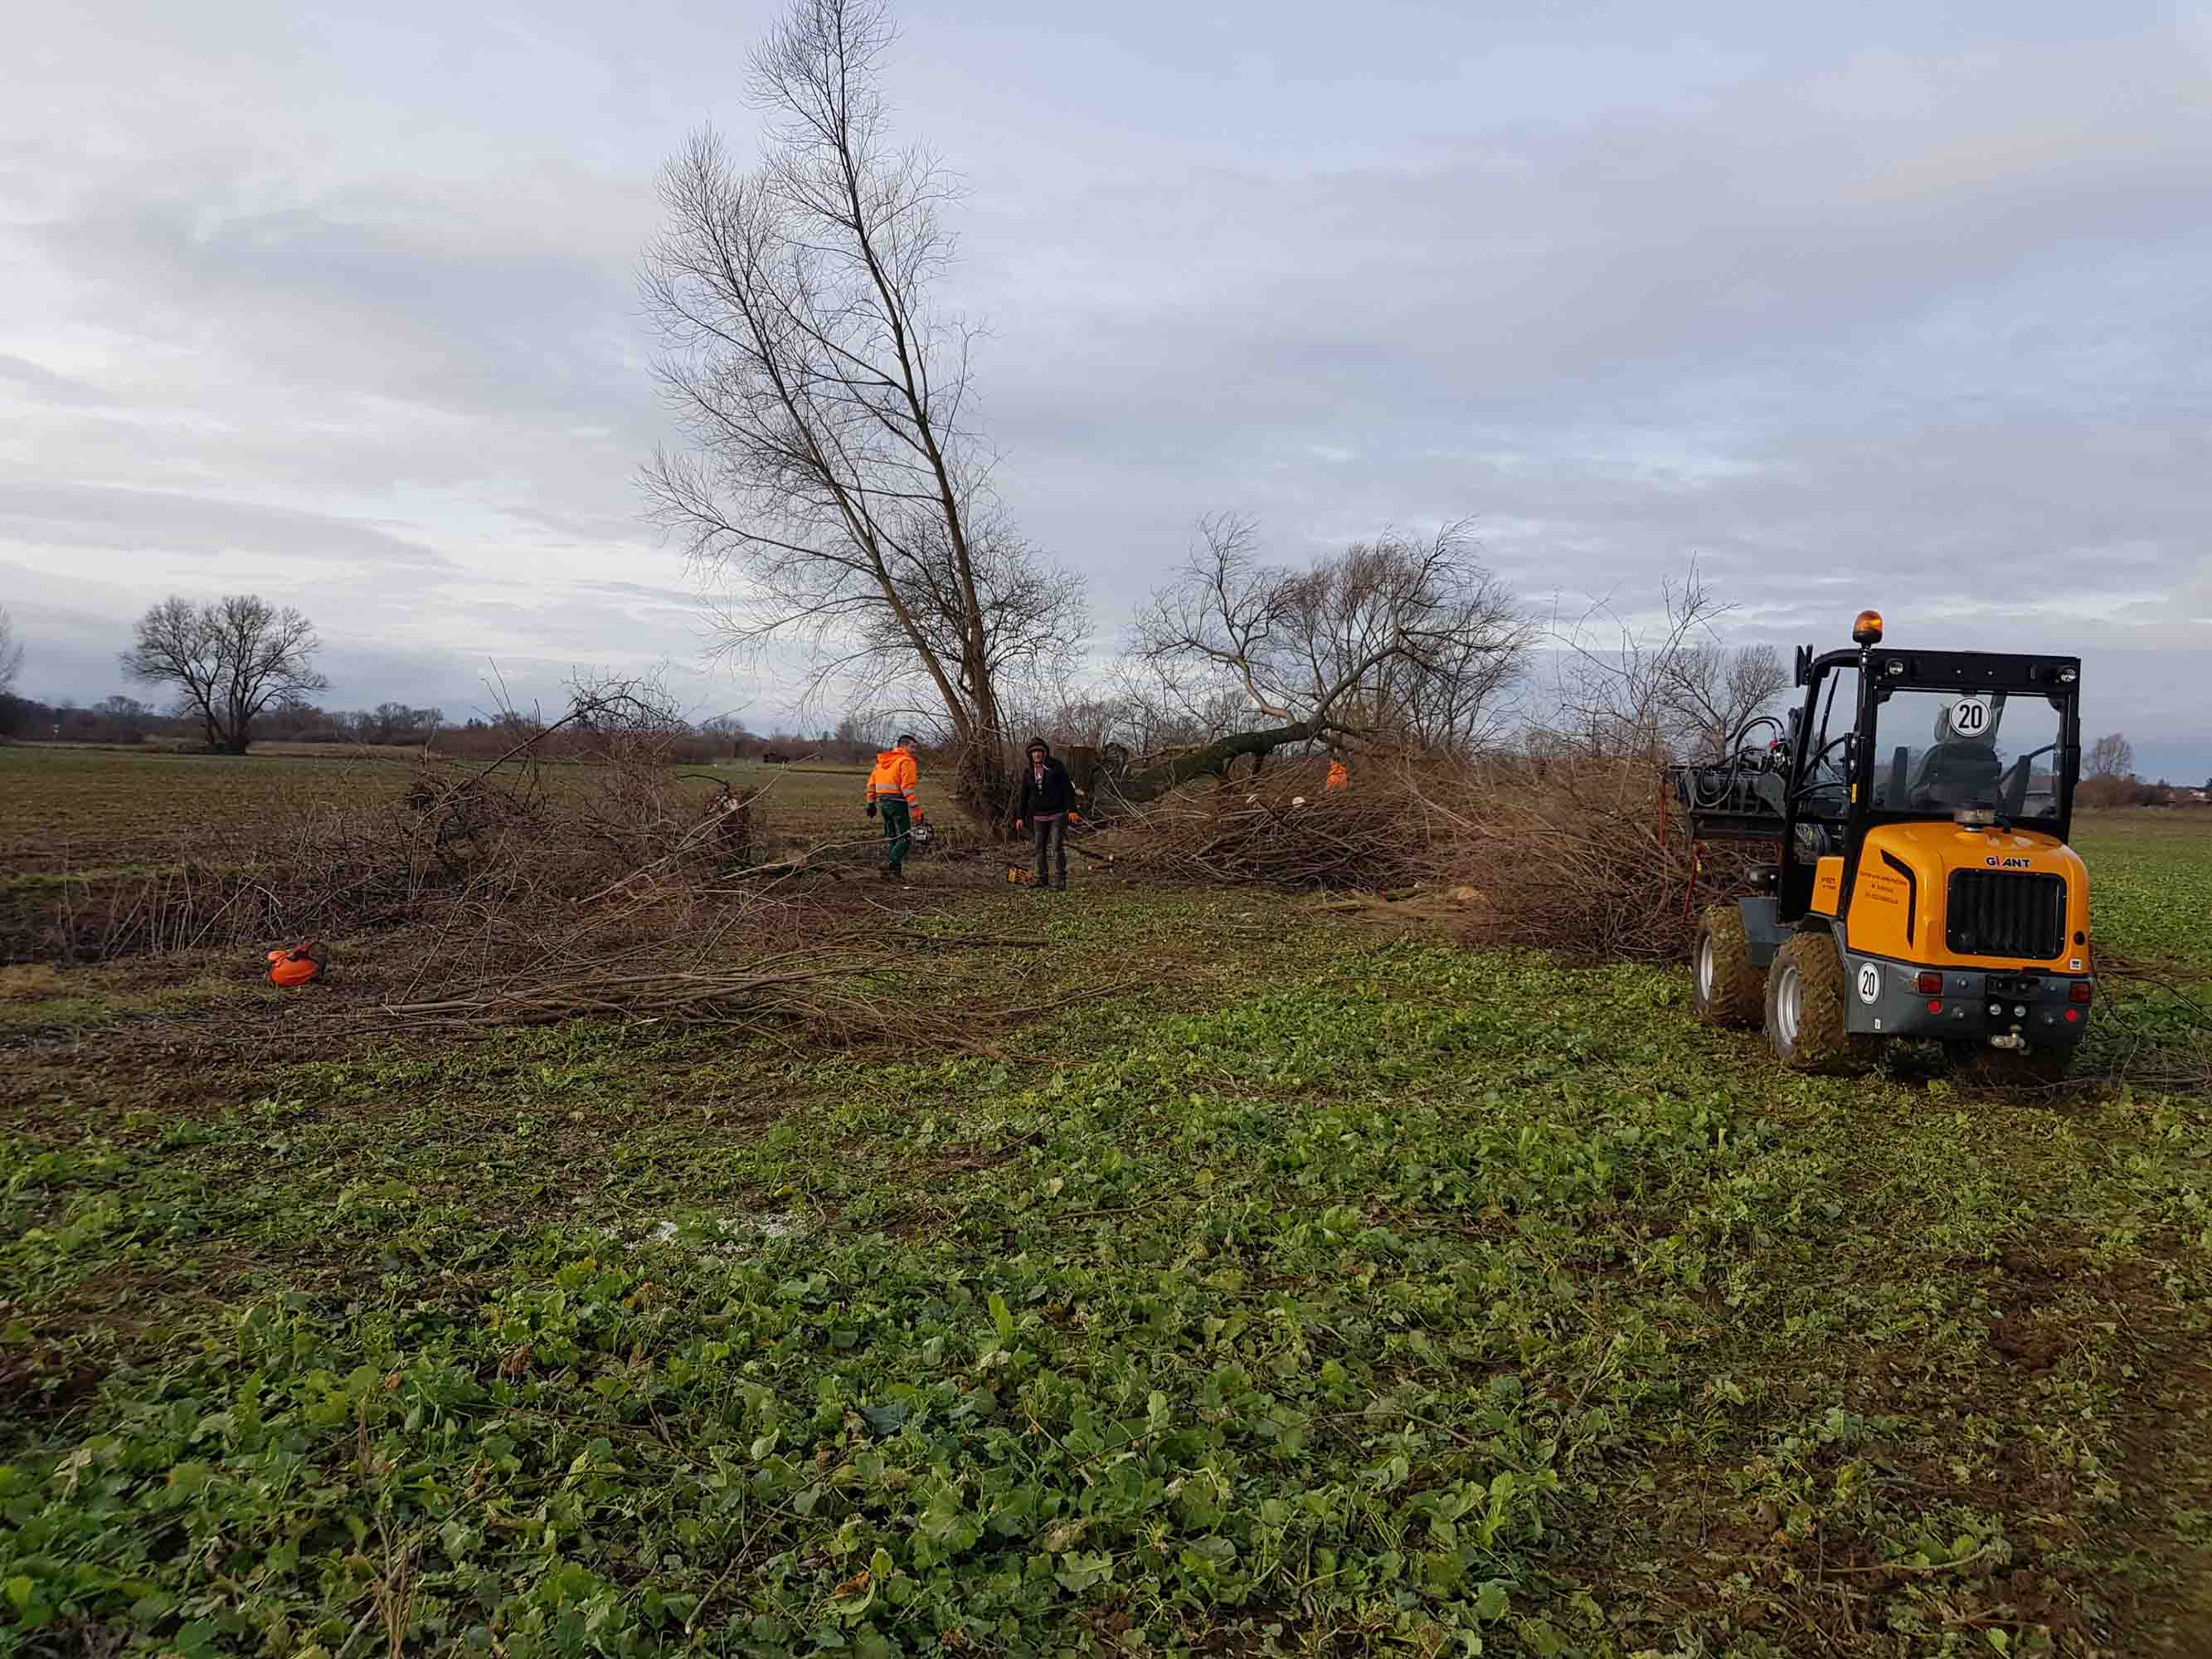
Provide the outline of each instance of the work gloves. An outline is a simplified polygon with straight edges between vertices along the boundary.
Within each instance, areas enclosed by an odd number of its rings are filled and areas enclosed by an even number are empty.
[[[866,805],[866,814],[872,820],[878,817],[878,808],[875,803],[872,801]]]

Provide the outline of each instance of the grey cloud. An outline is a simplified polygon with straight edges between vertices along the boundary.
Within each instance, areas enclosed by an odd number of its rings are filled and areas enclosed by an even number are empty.
[[[614,599],[647,602],[654,605],[689,611],[696,611],[711,605],[711,600],[696,590],[672,588],[623,581],[599,580],[574,584],[578,592],[586,594],[604,594]]]
[[[40,403],[50,405],[76,405],[95,404],[105,401],[103,395],[95,386],[53,372],[28,359],[0,352],[0,386],[12,386],[32,394]]]
[[[0,534],[21,542],[129,556],[151,550],[221,555],[241,550],[320,560],[374,559],[381,564],[407,568],[450,568],[452,561],[428,547],[370,524],[287,507],[174,493],[0,476]]]
[[[245,213],[230,207],[222,188],[155,199],[124,198],[43,228],[34,239],[54,262],[92,278],[80,314],[131,317],[137,331],[168,338],[190,327],[221,350],[228,373],[243,365],[296,387],[334,386],[349,403],[368,396],[471,415],[501,413],[599,424],[646,405],[627,316],[608,301],[623,288],[647,222],[636,215],[632,246],[618,251],[548,245],[543,225],[510,234],[447,210],[323,198],[282,210]]]

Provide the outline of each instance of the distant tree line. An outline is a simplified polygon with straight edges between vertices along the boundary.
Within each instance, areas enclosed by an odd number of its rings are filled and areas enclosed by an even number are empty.
[[[1256,769],[1272,752],[1446,757],[1517,750],[1678,757],[1718,755],[1749,717],[1772,704],[1787,679],[1771,647],[1723,648],[1710,626],[1726,610],[1692,578],[1666,589],[1666,623],[1655,635],[1623,625],[1571,653],[1548,724],[1507,702],[1537,629],[1450,526],[1426,541],[1389,536],[1290,568],[1261,562],[1249,520],[1206,520],[1188,567],[1141,615],[1121,673],[1108,681],[1058,690],[1010,685],[996,698],[1005,755],[1036,732],[1064,748],[1125,754],[1123,787],[1160,787],[1245,762]],[[526,745],[542,758],[592,759],[605,734],[574,714],[551,723],[514,708],[453,722],[441,708],[386,701],[362,710],[326,709],[312,696],[328,685],[313,663],[320,645],[306,617],[249,594],[198,603],[176,596],[149,608],[118,664],[131,678],[171,693],[162,704],[118,692],[88,706],[15,695],[26,651],[0,609],[0,739],[139,744],[243,754],[252,742],[424,748],[459,757],[492,759]],[[754,730],[733,714],[690,723],[657,690],[648,699],[657,752],[668,761],[866,762],[902,730],[917,731],[939,766],[962,764],[975,735],[881,684],[889,707],[849,711],[830,728]],[[2140,779],[2130,740],[2110,732],[2085,748],[2079,802],[2089,807],[2200,804],[2212,790]]]
[[[2177,787],[2162,779],[2154,783],[2143,781],[2135,773],[2136,757],[2131,742],[2122,733],[2114,732],[2097,738],[2085,750],[2076,798],[2079,805],[2095,808],[2150,805],[2164,806],[2203,804],[2212,795],[2212,779],[2201,790],[2190,786]]]
[[[527,715],[475,716],[451,722],[441,708],[388,702],[362,710],[326,709],[304,700],[287,700],[255,716],[250,729],[250,743],[428,747],[438,753],[487,758],[543,730],[545,723]],[[205,751],[209,747],[198,711],[166,708],[118,692],[88,704],[0,694],[0,740],[127,745],[153,744]],[[759,760],[769,755],[842,764],[864,763],[888,742],[860,716],[848,715],[832,729],[757,731],[726,715],[696,723],[673,721],[672,757],[701,763],[719,760]],[[581,732],[551,752],[588,750],[588,733]]]
[[[135,625],[131,647],[118,655],[118,665],[129,678],[171,694],[163,704],[117,692],[88,705],[19,696],[15,690],[27,654],[7,611],[0,608],[0,740],[137,745],[150,743],[203,751],[244,754],[254,742],[420,747],[464,757],[494,757],[562,726],[541,756],[588,757],[597,739],[592,721],[574,717],[554,724],[513,709],[452,723],[442,708],[390,701],[357,710],[326,709],[312,698],[329,684],[313,665],[320,643],[305,616],[248,594],[200,602],[175,595],[150,607]],[[848,712],[832,730],[754,732],[728,714],[693,725],[656,701],[651,714],[667,759],[699,763],[717,759],[812,758],[846,763],[863,763],[888,740],[879,718]]]

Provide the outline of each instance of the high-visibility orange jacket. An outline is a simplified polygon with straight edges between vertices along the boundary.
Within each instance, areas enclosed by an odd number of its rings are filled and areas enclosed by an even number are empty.
[[[1331,763],[1325,787],[1326,792],[1331,793],[1346,790],[1349,785],[1348,768],[1341,761]]]
[[[922,816],[917,792],[918,769],[914,757],[897,748],[878,753],[866,786],[866,800],[869,805],[892,795],[902,795],[915,817]]]

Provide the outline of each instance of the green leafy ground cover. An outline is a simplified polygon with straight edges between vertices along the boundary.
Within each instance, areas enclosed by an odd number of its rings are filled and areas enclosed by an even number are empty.
[[[2211,813],[2131,811],[2084,815],[2078,819],[2072,842],[2091,865],[2096,924],[2100,939],[2128,951],[2186,962],[2212,975],[2212,828]]]
[[[1109,959],[1142,982],[1119,999],[995,1036],[1003,1056],[835,1052],[653,1027],[580,1026],[398,1043],[337,1030],[313,1049],[191,1048],[182,1024],[269,1010],[261,991],[222,1000],[203,965],[164,989],[110,969],[24,981],[0,1111],[0,1649],[29,1651],[638,1653],[2194,1654],[2212,1630],[2212,1394],[2204,1346],[2212,1278],[2212,1101],[2117,1085],[2052,1097],[1974,1095],[1917,1054],[1861,1082],[1782,1077],[1753,1038],[1692,1025],[1681,975],[1374,940],[1247,897],[1093,893],[971,902],[939,926],[1050,930],[1063,968]],[[2100,931],[2153,944],[2202,848],[2116,847],[2097,859]],[[926,1004],[1035,976],[1034,953],[968,951],[888,988]],[[65,1042],[35,1011],[74,998]]]

